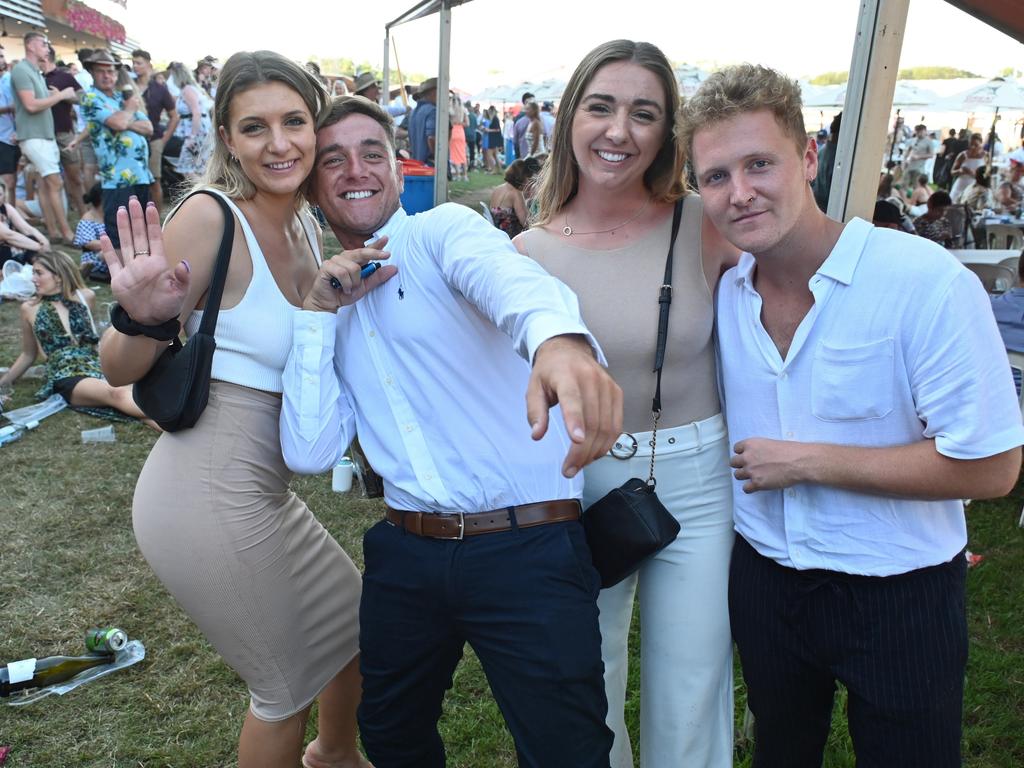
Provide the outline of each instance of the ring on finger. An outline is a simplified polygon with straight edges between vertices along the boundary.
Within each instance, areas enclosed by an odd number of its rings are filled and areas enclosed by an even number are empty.
[[[137,250],[134,255],[137,257],[138,256],[148,256],[150,252],[147,250]]]

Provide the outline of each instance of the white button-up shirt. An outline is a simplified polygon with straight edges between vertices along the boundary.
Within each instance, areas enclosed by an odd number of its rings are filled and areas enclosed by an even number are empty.
[[[561,466],[570,444],[559,409],[551,409],[548,434],[539,442],[532,441],[526,415],[525,394],[534,352],[543,341],[560,334],[585,334],[603,363],[604,357],[582,322],[575,294],[531,260],[517,253],[507,236],[463,205],[447,204],[410,218],[400,209],[373,238],[388,235],[389,264],[399,267],[397,275],[355,304],[333,313],[303,311],[294,315],[293,348],[285,368],[281,437],[286,464],[299,473],[318,473],[335,464],[356,432],[368,460],[385,481],[385,498],[391,507],[419,511],[478,511],[559,498],[579,498],[582,490],[582,473],[572,480],[561,476]]]
[[[940,454],[960,460],[992,456],[1024,443],[1024,429],[1006,357],[987,296],[978,279],[939,246],[925,239],[883,229],[856,218],[847,225],[833,250],[808,283],[815,302],[798,327],[785,361],[761,322],[762,301],[754,286],[755,259],[748,253],[720,281],[717,318],[724,402],[731,442],[753,437],[874,447],[904,445],[931,438]],[[885,576],[948,561],[966,544],[966,528],[961,500],[924,501],[884,497],[813,484],[745,494],[734,480],[735,528],[763,555],[789,567]]]

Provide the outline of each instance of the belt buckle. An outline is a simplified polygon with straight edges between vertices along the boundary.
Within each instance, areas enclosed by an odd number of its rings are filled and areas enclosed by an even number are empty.
[[[441,537],[437,537],[446,540],[451,540],[462,541],[464,538],[465,526],[464,513],[461,511],[447,515],[445,517],[457,517],[458,521],[458,532],[454,535],[448,535]]]

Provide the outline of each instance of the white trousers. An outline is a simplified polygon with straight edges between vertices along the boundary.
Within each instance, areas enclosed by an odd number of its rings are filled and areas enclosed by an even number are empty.
[[[598,602],[609,711],[607,721],[615,736],[611,757],[612,768],[633,768],[632,752],[624,717],[628,659],[628,640],[634,595],[639,586],[641,632],[640,759],[641,768],[719,768],[733,765],[733,685],[732,644],[728,612],[728,574],[733,538],[731,473],[729,467],[729,445],[723,418],[718,415],[700,422],[657,431],[655,474],[659,499],[680,520],[681,532],[673,543],[644,563],[636,574],[600,593]],[[639,448],[635,456],[627,461],[605,456],[585,468],[584,507],[632,477],[649,477],[651,432],[635,433]]]

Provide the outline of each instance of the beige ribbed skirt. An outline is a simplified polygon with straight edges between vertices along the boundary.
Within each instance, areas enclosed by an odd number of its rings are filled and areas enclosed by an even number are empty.
[[[229,665],[244,679],[251,693],[251,711],[261,720],[279,721],[305,708],[358,652],[360,576],[354,564],[298,497],[287,489],[291,474],[283,462],[279,441],[280,399],[274,395],[223,382],[212,382],[208,406],[195,428],[159,437],[141,473],[134,496],[133,521],[138,546],[157,576]]]

